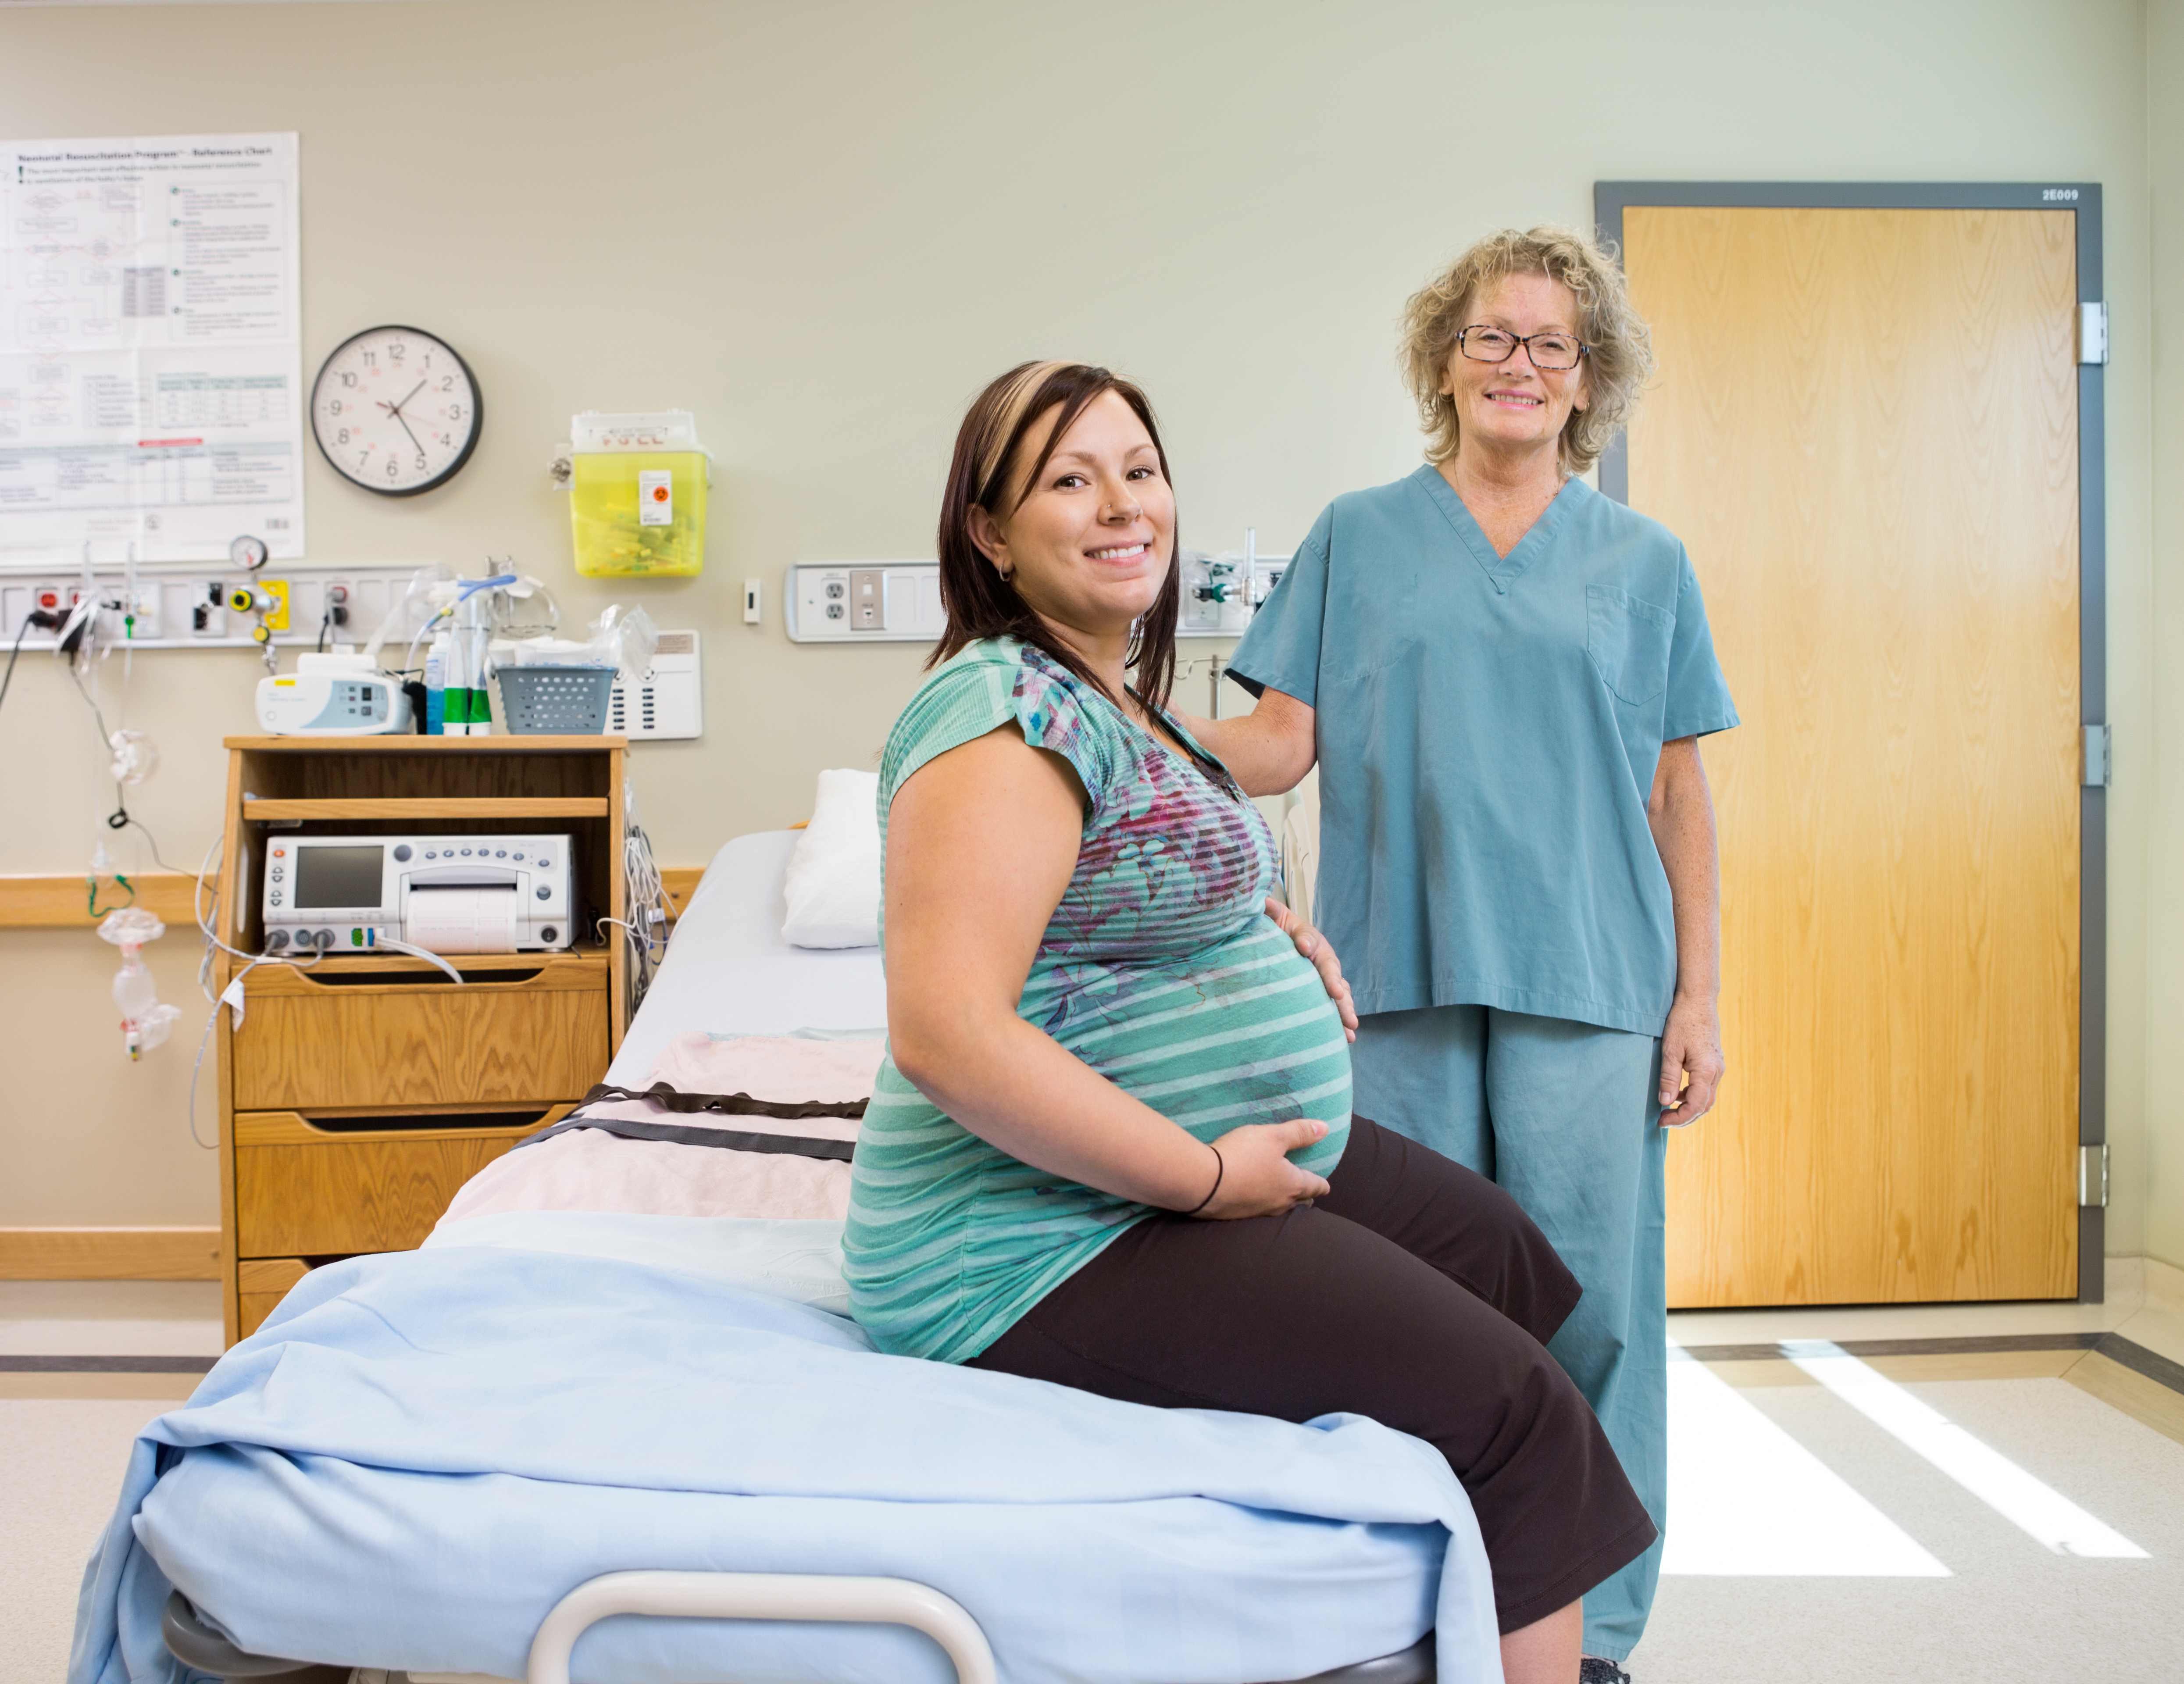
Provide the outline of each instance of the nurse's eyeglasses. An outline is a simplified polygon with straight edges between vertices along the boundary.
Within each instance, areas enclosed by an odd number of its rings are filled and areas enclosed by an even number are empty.
[[[1524,347],[1534,368],[1542,371],[1566,371],[1576,366],[1586,349],[1576,339],[1566,334],[1552,332],[1519,337],[1496,328],[1474,326],[1461,330],[1456,337],[1459,349],[1467,359],[1497,365],[1509,360],[1519,346]]]

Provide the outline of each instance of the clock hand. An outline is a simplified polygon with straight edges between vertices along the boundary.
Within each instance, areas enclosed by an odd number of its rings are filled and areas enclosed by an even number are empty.
[[[398,404],[391,412],[410,438],[413,445],[421,455],[424,451],[424,448],[410,426],[405,417],[402,415]]]
[[[390,407],[390,413],[399,418],[404,405],[430,382],[427,379],[421,379],[417,385],[402,399]],[[382,407],[389,407],[382,404]]]

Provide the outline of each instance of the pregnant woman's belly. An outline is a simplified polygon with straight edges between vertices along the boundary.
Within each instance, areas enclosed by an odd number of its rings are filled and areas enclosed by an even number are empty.
[[[1084,1062],[1194,1135],[1206,1141],[1243,1124],[1313,1118],[1330,1123],[1330,1135],[1294,1161],[1323,1174],[1339,1160],[1350,1114],[1350,1057],[1340,1017],[1316,969],[1270,920],[1260,917],[1234,938],[1178,962],[1144,966],[1086,965],[1048,972],[1028,985],[1021,1011]]]
[[[944,1114],[902,1077],[889,1058],[883,1062],[856,1148],[844,1252],[855,1314],[886,1351],[960,1361],[975,1354],[1050,1290],[1149,1212],[1147,1207],[1044,1170],[1000,1151]],[[1325,1175],[1338,1163],[1347,1136],[1351,1091],[1349,1050],[1338,1014],[1315,969],[1269,920],[1258,917],[1235,936],[1167,964],[1083,961],[1066,967],[1034,965],[1019,1012],[1097,1072],[1206,1142],[1242,1125],[1312,1118],[1332,1125],[1324,1140],[1290,1155],[1299,1165]]]

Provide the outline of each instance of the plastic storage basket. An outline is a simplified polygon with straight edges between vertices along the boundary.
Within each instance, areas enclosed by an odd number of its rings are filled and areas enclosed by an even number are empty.
[[[618,672],[613,667],[540,666],[499,667],[504,717],[508,731],[514,734],[604,734],[612,689]]]

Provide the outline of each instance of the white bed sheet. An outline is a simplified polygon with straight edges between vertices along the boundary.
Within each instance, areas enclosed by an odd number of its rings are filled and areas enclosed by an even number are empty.
[[[787,830],[750,834],[733,839],[718,850],[676,927],[660,970],[606,1074],[610,1083],[644,1085],[655,1058],[676,1034],[693,1030],[719,1034],[784,1034],[804,1028],[885,1033],[886,1012],[883,971],[878,949],[807,950],[793,946],[783,939],[783,874],[800,833]]]

